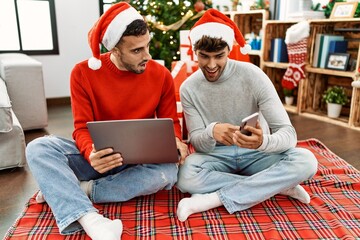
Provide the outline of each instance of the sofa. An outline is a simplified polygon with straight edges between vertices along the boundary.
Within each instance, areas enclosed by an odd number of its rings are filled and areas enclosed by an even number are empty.
[[[0,54],[0,169],[19,167],[24,166],[26,162],[25,155],[25,142],[24,131],[45,128],[48,124],[47,108],[43,82],[42,63],[27,55],[18,53],[7,53],[5,54]]]

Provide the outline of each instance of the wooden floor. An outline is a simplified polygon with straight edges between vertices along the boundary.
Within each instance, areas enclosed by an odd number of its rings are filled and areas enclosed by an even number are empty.
[[[290,114],[291,120],[297,131],[299,140],[311,138],[317,138],[322,142],[332,151],[358,169],[360,169],[360,131],[351,130],[343,127],[324,122],[303,117],[296,115]],[[19,168],[0,171],[0,236],[4,236],[8,228],[12,225],[23,209],[25,204],[31,196],[33,196],[38,189],[37,185],[26,165],[24,168]],[[29,131],[25,133],[27,143],[36,138],[47,134],[51,134],[71,138],[71,135],[73,127],[71,110],[69,105],[57,105],[48,109],[49,119],[49,126],[45,129],[41,130]]]

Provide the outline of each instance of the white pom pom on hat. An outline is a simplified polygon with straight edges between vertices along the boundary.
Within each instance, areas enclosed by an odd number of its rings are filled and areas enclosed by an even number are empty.
[[[251,50],[251,46],[249,44],[245,44],[243,48],[242,46],[240,49],[240,52],[244,55],[248,54]]]
[[[88,67],[94,70],[97,70],[101,68],[102,64],[101,60],[98,59],[94,57],[91,57],[88,61]]]
[[[191,29],[189,37],[192,44],[193,45],[204,36],[207,36],[217,38],[222,38],[228,45],[231,51],[235,40],[240,46],[240,52],[244,55],[248,54],[251,50],[251,45],[247,44],[242,34],[234,22],[228,17],[222,13],[215,9],[208,9],[204,14],[194,25]]]
[[[88,61],[88,65],[90,69],[96,70],[100,69],[102,64],[100,58],[100,44],[102,43],[107,50],[113,49],[119,41],[126,29],[129,24],[138,19],[143,20],[143,17],[132,7],[128,3],[124,2],[120,2],[111,6],[98,20],[91,29],[88,34],[88,40],[93,56]]]

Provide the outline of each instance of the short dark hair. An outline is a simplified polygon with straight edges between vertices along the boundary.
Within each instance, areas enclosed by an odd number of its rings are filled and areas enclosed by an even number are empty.
[[[229,47],[226,41],[225,41],[221,38],[216,38],[204,35],[202,38],[197,41],[194,45],[194,50],[203,50],[209,52],[216,52],[222,50],[226,47]]]
[[[144,20],[138,19],[136,20],[135,20],[131,23],[128,25],[121,38],[125,36],[138,36],[145,35],[149,29],[147,24]]]

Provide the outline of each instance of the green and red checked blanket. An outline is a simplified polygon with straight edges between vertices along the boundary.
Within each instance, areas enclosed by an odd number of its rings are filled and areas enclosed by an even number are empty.
[[[187,221],[181,222],[177,220],[176,211],[179,200],[189,195],[179,192],[175,187],[170,191],[161,191],[153,195],[140,197],[124,203],[95,204],[102,214],[112,219],[118,218],[122,220],[124,227],[122,239],[177,239],[181,240],[190,239],[198,240],[207,239],[252,239],[360,239],[360,172],[330,151],[325,145],[316,139],[309,139],[298,142],[298,146],[309,149],[316,155],[319,163],[318,171],[314,178],[301,184],[311,195],[311,203],[307,205],[286,196],[277,195],[247,210],[233,214],[229,214],[224,207],[221,207],[201,213],[191,215]],[[33,196],[26,205],[23,212],[5,235],[4,240],[17,239],[89,239],[83,231],[71,236],[64,236],[60,235],[50,208],[46,204],[37,204]]]

